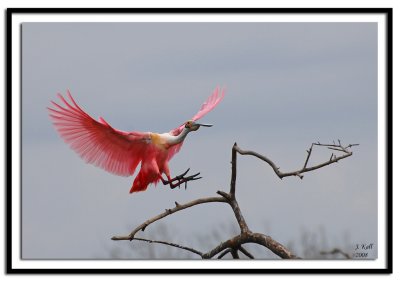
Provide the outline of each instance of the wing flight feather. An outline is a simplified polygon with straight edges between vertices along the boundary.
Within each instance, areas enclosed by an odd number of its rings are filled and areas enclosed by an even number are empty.
[[[87,162],[102,168],[111,173],[123,176],[128,176],[133,174],[137,166],[144,156],[143,154],[148,143],[148,133],[136,132],[126,132],[114,129],[101,117],[98,122],[81,109],[68,91],[67,94],[71,102],[68,102],[62,95],[57,94],[64,105],[64,107],[52,101],[54,108],[48,108],[50,117],[56,129],[65,142]]]

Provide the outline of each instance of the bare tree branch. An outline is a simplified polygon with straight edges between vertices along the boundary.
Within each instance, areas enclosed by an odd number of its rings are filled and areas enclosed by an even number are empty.
[[[146,227],[154,222],[174,213],[193,206],[205,203],[218,202],[222,202],[227,203],[227,199],[220,197],[209,197],[207,198],[202,198],[188,202],[188,203],[182,205],[175,202],[176,207],[171,209],[167,209],[162,213],[146,221],[134,229],[129,235],[125,236],[115,236],[110,239],[114,240],[132,240],[137,232],[141,230],[144,231]]]
[[[265,247],[283,259],[297,259],[298,257],[292,253],[284,246],[269,236],[261,233],[253,233],[249,228],[237,202],[235,193],[236,189],[237,163],[237,154],[254,156],[269,164],[280,179],[289,176],[296,176],[303,178],[303,173],[312,171],[337,162],[353,154],[348,149],[359,144],[351,144],[344,147],[338,139],[338,145],[334,142],[331,144],[312,143],[310,147],[307,151],[307,156],[302,168],[297,171],[282,173],[272,160],[256,152],[249,150],[243,150],[235,143],[232,148],[232,161],[231,159],[232,170],[230,186],[230,192],[216,191],[221,197],[214,197],[202,198],[191,201],[185,204],[179,204],[175,201],[175,207],[171,209],[167,209],[162,213],[146,221],[137,227],[128,236],[114,236],[111,240],[136,240],[162,244],[182,249],[197,254],[203,259],[210,259],[217,255],[219,260],[229,252],[235,260],[239,257],[238,250],[251,259],[255,257],[241,246],[247,243],[254,243]],[[212,202],[228,203],[233,211],[241,232],[237,235],[221,243],[207,252],[203,253],[192,248],[169,242],[135,237],[136,233],[141,230],[144,231],[147,226],[165,217],[174,213],[197,205]],[[332,153],[328,161],[309,167],[308,165],[314,146],[322,146],[343,153],[340,157]],[[337,249],[335,249],[330,252],[321,252],[321,254],[331,254],[340,253],[346,257],[346,254]]]
[[[216,247],[208,252],[203,254],[202,259],[209,259],[213,257],[226,249],[238,249],[242,244],[251,243],[255,243],[263,246],[267,248],[280,257],[284,259],[297,259],[298,257],[290,252],[288,249],[281,244],[270,237],[260,233],[246,232],[248,233],[242,233],[227,240],[221,243]]]
[[[245,220],[242,214],[237,201],[236,200],[235,196],[230,193],[229,194],[222,191],[217,191],[218,194],[225,198],[231,207],[233,211],[238,223],[242,233],[250,231]]]
[[[273,239],[271,237],[264,234],[258,233],[252,233],[246,241],[254,243],[265,246],[267,248],[283,259],[299,259],[299,257],[298,257],[281,244]]]
[[[235,197],[236,178],[236,164],[237,160],[236,149],[236,142],[232,148],[231,165],[232,172],[231,173],[231,181],[230,190],[230,194]]]
[[[309,172],[337,162],[352,155],[352,152],[348,151],[347,148],[354,146],[359,144],[349,144],[346,148],[341,145],[339,140],[339,145],[333,144],[327,144],[313,143],[310,148],[307,152],[307,157],[304,166],[300,169],[295,171],[283,173],[279,171],[279,169],[273,161],[266,157],[256,152],[249,150],[241,150],[235,143],[234,148],[235,150],[242,155],[251,155],[256,157],[268,163],[272,168],[278,177],[282,179],[282,178],[290,176],[297,176],[303,179],[303,173]],[[328,161],[322,163],[311,167],[307,167],[308,162],[312,152],[312,149],[314,145],[322,146],[326,146],[330,149],[337,150],[344,153],[343,155],[337,157],[333,154]]]

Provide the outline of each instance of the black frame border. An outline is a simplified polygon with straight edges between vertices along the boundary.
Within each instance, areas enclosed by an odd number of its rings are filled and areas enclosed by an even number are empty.
[[[12,274],[114,274],[118,273],[123,274],[129,273],[134,274],[228,274],[264,274],[268,273],[293,274],[370,274],[388,274],[393,273],[393,154],[393,35],[393,8],[388,8],[6,8],[6,45],[5,51],[6,63],[5,67],[6,79],[5,109],[6,131],[5,151],[6,183],[5,195],[6,217],[6,233],[5,237],[6,253],[6,274]],[[387,169],[386,173],[387,195],[386,199],[387,205],[386,211],[387,229],[387,245],[386,268],[378,269],[354,269],[350,268],[326,269],[322,268],[314,269],[276,269],[271,268],[243,269],[215,269],[211,268],[203,269],[194,268],[190,269],[161,269],[157,268],[145,269],[113,269],[109,268],[95,269],[20,269],[12,268],[11,206],[12,170],[12,141],[11,137],[12,129],[11,115],[12,95],[12,15],[17,14],[58,14],[62,13],[77,14],[85,13],[96,14],[138,14],[142,13],[165,14],[171,13],[188,14],[208,13],[213,14],[262,14],[271,13],[300,14],[304,13],[317,14],[386,14],[386,69],[387,73],[386,82],[386,133],[386,153]]]

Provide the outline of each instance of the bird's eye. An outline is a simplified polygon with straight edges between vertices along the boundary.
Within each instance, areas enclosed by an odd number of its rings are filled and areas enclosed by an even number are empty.
[[[191,121],[187,121],[185,125],[186,128],[190,128],[191,126]]]

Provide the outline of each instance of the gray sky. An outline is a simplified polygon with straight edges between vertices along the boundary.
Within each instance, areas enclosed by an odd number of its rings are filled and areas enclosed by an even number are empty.
[[[22,258],[108,258],[111,249],[124,248],[128,242],[110,241],[113,235],[125,234],[147,219],[174,205],[174,201],[181,203],[201,197],[213,196],[217,190],[229,190],[231,148],[235,140],[242,149],[251,149],[267,156],[286,172],[302,167],[310,143],[317,141],[326,143],[339,139],[344,143],[360,143],[353,156],[339,163],[305,175],[304,179],[292,178],[278,179],[267,164],[248,156],[238,156],[237,198],[252,231],[264,232],[284,244],[291,241],[300,242],[302,231],[318,232],[322,227],[331,246],[343,245],[344,239],[352,245],[377,242],[377,25],[371,23],[82,23],[24,23],[22,27],[22,130],[23,135],[22,146]],[[215,125],[211,128],[204,128],[188,136],[182,149],[170,162],[172,175],[179,174],[189,167],[203,176],[202,180],[189,183],[188,189],[172,190],[162,185],[150,186],[144,193],[128,194],[134,177],[119,177],[87,164],[61,140],[51,124],[46,108],[59,92],[64,93],[69,89],[78,103],[94,118],[101,116],[114,127],[123,130],[166,132],[192,117],[217,85],[226,86],[226,97],[215,109],[201,120]],[[167,218],[164,222],[175,242],[196,243],[192,237],[209,237],[213,230],[235,222],[233,214],[227,206],[209,203]],[[327,160],[331,153],[317,148],[310,163]],[[141,236],[149,236],[157,227],[150,226]]]

